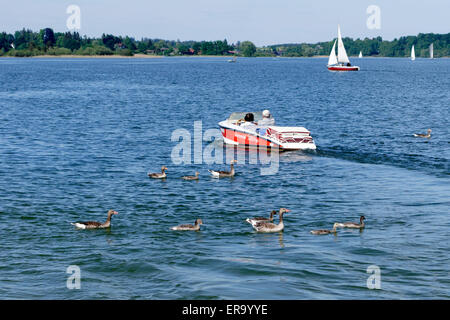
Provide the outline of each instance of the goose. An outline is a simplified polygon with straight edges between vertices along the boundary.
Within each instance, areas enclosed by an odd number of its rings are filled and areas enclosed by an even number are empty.
[[[168,167],[162,166],[161,171],[161,173],[148,173],[149,178],[160,179],[166,178],[166,173],[164,172],[168,169],[166,168]]]
[[[182,179],[187,180],[199,180],[199,172],[195,172],[195,176],[183,176]]]
[[[172,227],[171,226],[171,230],[182,231],[188,230],[195,231],[201,230],[200,229],[200,225],[202,225],[202,219],[197,219],[194,224],[195,225],[188,224],[184,224]]]
[[[365,216],[360,216],[360,221],[359,225],[358,223],[349,222],[343,223],[337,223],[337,227],[350,228],[357,228],[361,229],[365,227],[364,220],[366,219]]]
[[[283,218],[283,214],[287,212],[290,212],[290,210],[285,208],[280,208],[279,213],[279,219],[280,219],[278,224],[276,224],[268,222],[260,222],[253,225],[252,225],[254,229],[258,232],[270,233],[283,231],[284,227]]]
[[[112,215],[116,215],[119,213],[118,212],[113,210],[109,210],[108,213],[106,222],[102,223],[93,221],[79,222],[70,223],[73,225],[77,228],[82,229],[96,229],[109,228],[111,225],[111,219]]]
[[[229,170],[231,171],[220,171],[208,170],[212,175],[214,178],[229,177],[233,177],[235,174],[234,163],[238,163],[237,162],[236,160],[232,160],[230,164],[231,169]]]
[[[247,222],[251,224],[252,226],[255,224],[262,222],[272,222],[274,217],[277,213],[277,211],[276,210],[272,210],[270,214],[270,218],[259,217],[251,218],[247,218],[246,221]]]
[[[433,130],[429,129],[427,130],[427,134],[416,134],[415,132],[414,137],[429,138],[431,137],[431,133],[432,131]]]
[[[330,230],[325,229],[315,230],[309,231],[312,233],[310,234],[318,235],[322,235],[334,233],[338,232],[336,230],[339,224],[338,223],[334,223],[333,228]]]

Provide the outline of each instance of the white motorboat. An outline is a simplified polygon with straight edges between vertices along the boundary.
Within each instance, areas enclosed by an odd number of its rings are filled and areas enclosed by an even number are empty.
[[[247,112],[234,112],[225,121],[218,122],[223,136],[224,143],[231,145],[237,145],[246,147],[267,148],[279,148],[279,150],[315,150],[316,146],[312,137],[307,129],[303,127],[297,127],[277,126],[273,125],[267,126],[259,126],[258,123],[262,118],[262,112],[253,112],[254,118],[253,126],[241,126],[243,120]]]

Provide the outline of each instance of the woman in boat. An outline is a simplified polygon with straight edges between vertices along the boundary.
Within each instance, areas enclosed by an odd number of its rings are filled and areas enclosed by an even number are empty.
[[[256,128],[256,126],[254,122],[254,117],[253,113],[247,113],[244,118],[244,122],[239,124],[241,127],[248,130],[255,130]]]

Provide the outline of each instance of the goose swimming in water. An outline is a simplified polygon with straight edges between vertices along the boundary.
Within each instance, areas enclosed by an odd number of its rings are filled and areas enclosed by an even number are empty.
[[[200,230],[200,225],[202,225],[202,219],[197,219],[194,225],[190,224],[184,224],[173,227],[171,227],[171,230],[183,231],[187,230],[196,231]]]
[[[261,217],[249,218],[246,219],[246,222],[250,223],[253,227],[253,225],[261,222],[272,222],[274,217],[277,213],[277,211],[276,210],[272,210],[270,214],[270,217],[268,218]]]
[[[337,223],[337,227],[350,228],[357,228],[361,229],[365,227],[365,225],[364,220],[366,219],[365,216],[360,216],[360,221],[359,225],[358,223],[349,222],[343,223]]]
[[[195,176],[183,176],[182,179],[187,180],[199,180],[199,172],[195,172]]]
[[[290,210],[285,208],[280,208],[279,213],[279,219],[280,219],[278,224],[271,223],[269,222],[262,222],[256,223],[253,225],[252,223],[252,227],[258,232],[270,233],[283,231],[282,230],[284,229],[283,214],[287,212],[290,212]]]
[[[431,133],[432,131],[433,130],[429,129],[427,130],[427,134],[416,134],[415,132],[414,137],[429,138],[431,137]]]
[[[167,169],[167,167],[163,166],[161,169],[161,173],[148,173],[149,178],[160,179],[166,178],[166,174],[165,172]]]
[[[236,160],[232,160],[230,164],[231,169],[229,170],[231,171],[220,171],[208,170],[212,175],[212,176],[216,178],[229,177],[233,177],[235,174],[234,163],[238,163],[237,162]]]
[[[79,222],[71,223],[71,224],[80,229],[96,229],[109,228],[111,225],[111,219],[112,215],[116,215],[119,213],[118,212],[113,210],[109,210],[108,213],[106,222],[102,223],[93,221]]]
[[[336,230],[337,226],[338,228],[338,223],[334,223],[333,228],[330,230],[325,229],[315,230],[310,231],[312,234],[317,235],[322,235],[334,233],[338,232]]]

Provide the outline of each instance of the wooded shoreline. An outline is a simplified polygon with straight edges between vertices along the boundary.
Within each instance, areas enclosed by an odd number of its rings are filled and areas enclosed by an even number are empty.
[[[250,41],[237,42],[229,44],[226,39],[213,41],[178,41],[143,38],[139,40],[126,36],[124,37],[104,34],[99,38],[93,38],[82,36],[77,32],[55,32],[49,27],[36,32],[24,29],[11,34],[4,32],[0,33],[0,56],[25,57],[69,57],[73,58],[82,57],[137,57],[144,58],[168,56],[202,56],[273,57],[315,57],[328,56],[335,39],[326,42],[290,44],[279,44],[257,47]],[[430,53],[429,46],[433,44],[435,58],[450,56],[450,34],[421,33],[416,36],[404,36],[390,41],[384,40],[380,37],[360,39],[342,38],[349,56],[356,56],[361,52],[364,57],[409,57],[411,53],[411,46],[415,46],[416,57],[429,57]]]

